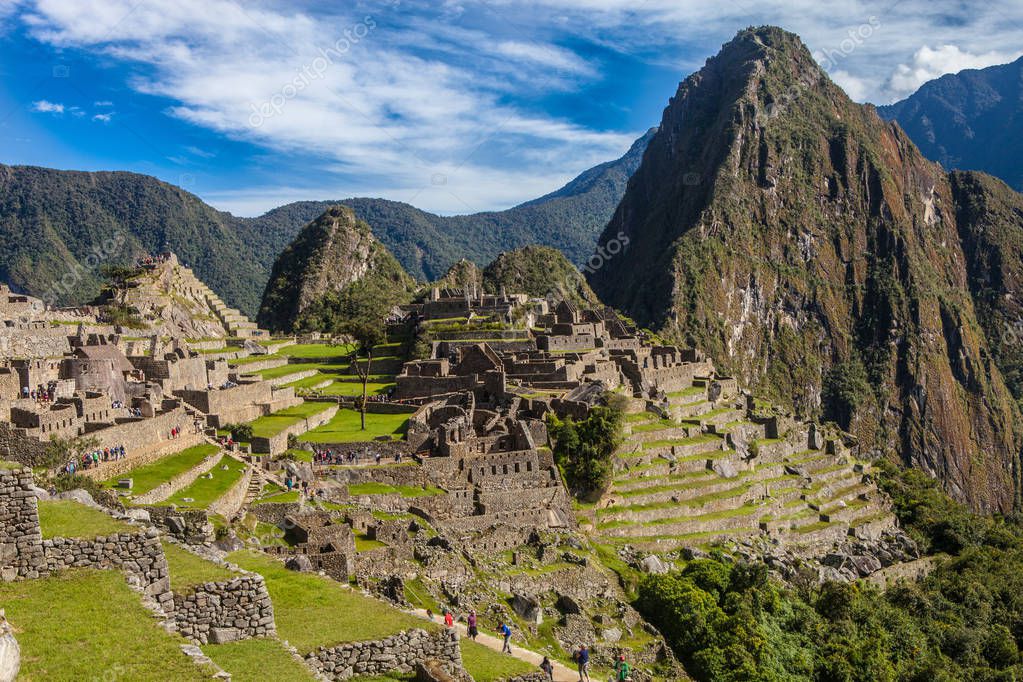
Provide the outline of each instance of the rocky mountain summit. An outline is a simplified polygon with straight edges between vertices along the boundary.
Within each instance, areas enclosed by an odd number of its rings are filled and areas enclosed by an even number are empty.
[[[589,276],[596,293],[606,302],[688,345],[705,349],[724,371],[803,413],[831,418],[857,437],[860,454],[885,453],[937,476],[954,495],[979,509],[1009,510],[1016,498],[1019,447],[1018,410],[992,354],[987,332],[978,315],[962,234],[987,220],[984,201],[970,201],[974,213],[956,212],[965,185],[925,158],[897,125],[884,122],[873,107],[856,105],[824,74],[797,36],[774,27],[743,30],[699,71],[682,82],[600,242],[605,248],[627,236],[628,246]],[[983,256],[973,258],[974,282],[981,278]]]

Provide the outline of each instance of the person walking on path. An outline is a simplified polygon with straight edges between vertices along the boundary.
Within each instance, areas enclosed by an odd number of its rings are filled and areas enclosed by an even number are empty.
[[[470,613],[467,619],[467,630],[469,638],[475,641],[478,635],[477,616],[475,610],[469,612]]]
[[[544,674],[546,682],[553,682],[554,676],[554,670],[553,665],[548,657],[545,655],[539,667]]]
[[[512,632],[507,623],[501,623],[499,630],[503,637],[503,642],[502,653],[512,654],[512,650],[510,644],[510,640]]]
[[[444,617],[444,621],[447,628],[452,628],[454,625],[454,621],[452,613],[449,610],[445,610]]]
[[[578,666],[579,676],[580,682],[591,682],[589,674],[589,669],[590,653],[586,645],[583,643],[575,653],[574,658]]]
[[[624,655],[620,655],[618,660],[616,663],[615,668],[616,678],[617,682],[625,682],[631,679],[631,669],[628,663],[627,663]]]

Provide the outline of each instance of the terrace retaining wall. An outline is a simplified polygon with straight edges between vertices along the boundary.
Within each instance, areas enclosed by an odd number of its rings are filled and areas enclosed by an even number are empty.
[[[0,469],[0,580],[7,582],[19,579],[30,579],[45,576],[48,571],[38,515],[37,497],[33,489],[34,483],[31,468]]]
[[[405,673],[413,672],[417,663],[431,658],[440,662],[449,673],[455,674],[462,671],[462,660],[457,635],[454,631],[448,630],[431,633],[417,628],[405,631],[381,640],[348,643],[329,648],[322,647],[306,656],[306,663],[310,668],[332,680],[345,680],[358,675],[383,675],[395,671]]]
[[[190,594],[173,594],[174,619],[180,634],[203,644],[220,644],[247,638],[273,636],[276,632],[273,608],[263,577],[257,574],[248,574],[223,582],[209,582],[196,586]]]
[[[194,482],[199,476],[206,473],[218,464],[223,456],[223,451],[219,451],[207,457],[196,466],[171,478],[150,491],[134,498],[134,504],[150,504],[165,499]]]

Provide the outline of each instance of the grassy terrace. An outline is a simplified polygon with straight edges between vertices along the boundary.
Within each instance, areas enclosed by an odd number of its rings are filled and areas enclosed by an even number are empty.
[[[182,473],[191,469],[200,463],[207,457],[214,454],[219,450],[216,446],[209,444],[201,444],[169,456],[147,465],[141,466],[122,475],[106,481],[105,485],[111,487],[116,486],[117,480],[123,478],[132,478],[134,482],[132,492],[136,495],[147,493],[163,483]]]
[[[419,487],[415,486],[395,485],[373,482],[349,484],[348,489],[350,495],[400,494],[404,497],[412,498],[434,496],[442,494],[444,491],[434,486]]]
[[[231,674],[233,682],[262,682],[266,680],[285,680],[303,682],[315,682],[315,679],[306,667],[291,655],[277,639],[261,639],[244,640],[221,645],[207,645],[202,647],[203,652],[223,669]]]
[[[171,589],[178,594],[186,594],[193,591],[194,587],[209,582],[226,582],[240,575],[204,559],[172,543],[164,542],[163,547],[168,564],[171,584]]]
[[[120,572],[78,569],[42,579],[0,584],[0,601],[16,631],[21,650],[21,672],[18,679],[24,681],[109,679],[147,682],[209,680],[212,673],[193,664],[179,649],[186,640],[164,631],[128,585]]]
[[[432,629],[436,626],[401,612],[375,599],[364,596],[331,579],[313,574],[288,571],[282,564],[264,555],[250,551],[244,550],[230,554],[229,560],[246,569],[262,574],[273,603],[279,636],[293,645],[304,655],[320,646],[330,646],[346,642],[379,639],[410,628]]]
[[[755,485],[763,483],[767,484],[785,481],[799,480],[800,476],[786,475],[760,480],[749,480],[737,479],[735,486],[715,492],[697,496],[677,502],[672,501],[654,502],[644,504],[615,506],[597,510],[597,517],[626,512],[638,512],[659,509],[682,508],[688,508],[705,504],[709,502],[740,496],[745,493]],[[698,485],[693,488],[698,490],[700,486]]]
[[[345,345],[319,344],[296,344],[282,349],[275,355],[283,357],[292,357],[301,359],[338,358],[346,358],[352,354],[355,350],[354,346],[349,344]]]
[[[530,664],[492,650],[467,638],[461,638],[460,645],[464,667],[477,682],[494,682],[534,672],[539,670]]]
[[[210,479],[203,476],[161,504],[174,504],[181,507],[204,509],[221,497],[236,483],[240,480],[246,468],[246,464],[226,456],[209,472],[214,476]],[[227,472],[222,469],[223,465],[229,466]]]
[[[713,434],[702,434],[694,437],[648,441],[641,443],[643,449],[652,449],[664,447],[681,446],[719,442],[722,440],[721,436]]]
[[[329,422],[300,436],[300,440],[315,443],[334,443],[370,441],[380,436],[388,436],[392,439],[402,439],[411,412],[399,414],[378,414],[370,413],[366,415],[366,431],[361,430],[360,414],[357,410],[341,409]]]
[[[304,403],[258,418],[250,423],[253,430],[253,436],[267,438],[277,435],[287,428],[307,418],[320,413],[332,407],[333,403],[321,402],[304,402]]]
[[[47,500],[38,502],[38,514],[43,537],[48,538],[61,537],[90,539],[122,532],[130,532],[139,531],[137,527],[115,519],[103,512],[70,500]]]

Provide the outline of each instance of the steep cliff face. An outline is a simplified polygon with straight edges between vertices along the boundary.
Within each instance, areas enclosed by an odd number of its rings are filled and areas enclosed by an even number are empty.
[[[258,320],[260,326],[277,331],[291,331],[300,314],[328,294],[340,292],[355,282],[372,280],[381,290],[393,292],[396,300],[406,297],[415,287],[415,283],[386,248],[376,240],[367,224],[357,220],[353,211],[345,206],[334,206],[304,228],[274,263],[261,305]]]
[[[938,475],[952,493],[980,509],[1008,509],[1013,505],[1018,445],[1014,430],[1018,412],[990,352],[971,297],[950,179],[939,166],[925,159],[896,125],[882,121],[873,108],[855,104],[825,76],[796,35],[771,27],[745,30],[682,84],[664,112],[663,120],[600,243],[610,253],[620,250],[589,277],[602,300],[685,343],[701,347],[744,382],[803,412],[834,419],[859,437],[862,455],[877,450]]]

